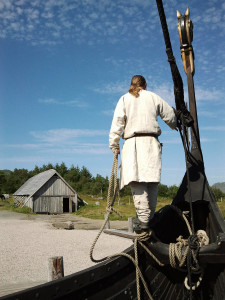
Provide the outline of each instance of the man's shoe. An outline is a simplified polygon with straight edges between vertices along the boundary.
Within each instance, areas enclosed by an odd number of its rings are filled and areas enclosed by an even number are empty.
[[[133,225],[134,231],[137,230],[142,230],[140,229],[147,230],[151,227],[149,227],[149,223],[146,223],[142,222],[137,218],[133,220]]]

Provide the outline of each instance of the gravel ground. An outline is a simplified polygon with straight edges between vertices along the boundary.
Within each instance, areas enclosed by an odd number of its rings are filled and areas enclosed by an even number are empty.
[[[5,211],[0,211],[0,259],[1,263],[0,274],[0,296],[27,287],[45,282],[47,282],[48,271],[47,268],[48,258],[54,256],[63,256],[64,266],[64,276],[68,275],[89,267],[95,265],[90,259],[89,254],[90,248],[98,232],[95,228],[100,228],[103,221],[91,220],[69,215],[62,215],[52,216],[40,215],[36,216],[32,215],[26,215]],[[108,255],[120,252],[132,245],[132,241],[124,238],[108,235],[103,233],[100,238],[94,250],[94,257],[98,259]],[[56,229],[52,224],[67,222],[68,220],[74,224],[75,230]],[[125,229],[128,222],[116,221],[111,223],[111,228]]]

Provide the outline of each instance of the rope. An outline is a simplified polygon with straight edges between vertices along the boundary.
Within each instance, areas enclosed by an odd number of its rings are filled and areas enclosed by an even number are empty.
[[[188,135],[186,126],[183,124],[183,120],[180,125],[179,123],[178,129],[179,127],[179,131],[183,145],[184,149],[186,166],[187,182],[188,186],[189,198],[189,204],[191,216],[191,223],[192,231],[194,231],[194,219],[193,215],[192,198],[192,191],[190,185],[190,180],[189,171],[188,162],[190,163],[191,161],[190,156],[191,158],[191,153],[189,149]],[[183,128],[183,133],[182,135],[181,128],[181,124]]]
[[[188,239],[183,239],[182,235],[177,238],[177,243],[170,243],[169,248],[169,255],[170,263],[173,268],[177,268],[184,272],[184,266],[186,266],[188,270],[188,274],[185,279],[184,282],[185,287],[189,290],[191,299],[192,299],[192,290],[195,290],[200,284],[202,280],[202,274],[200,274],[197,282],[193,284],[191,280],[191,272],[198,274],[200,271],[200,267],[197,260],[197,255],[201,246],[209,244],[209,239],[205,231],[201,230],[197,231],[197,234],[193,235],[192,233],[192,229],[183,211],[182,216],[187,226],[190,235]],[[153,300],[152,296],[149,291],[147,284],[139,267],[138,260],[138,244],[154,259],[159,266],[164,266],[147,247],[143,242],[147,241],[151,235],[151,231],[149,232],[144,232],[137,234],[134,243],[134,259],[131,255],[124,253],[118,253],[113,255],[107,256],[101,259],[94,259],[93,254],[94,248],[109,218],[109,215],[114,212],[118,214],[121,217],[120,213],[116,210],[113,207],[115,201],[117,188],[117,174],[118,154],[115,154],[110,178],[109,185],[107,200],[107,205],[106,209],[107,213],[103,224],[99,231],[99,232],[92,245],[90,251],[90,259],[94,262],[98,263],[106,260],[120,256],[128,258],[134,265],[136,269],[136,275],[137,297],[138,300],[141,300],[140,283],[140,279],[144,287],[145,291],[149,298],[149,299]],[[112,202],[110,204],[110,198],[113,184],[114,184],[113,191],[114,191],[113,198]]]
[[[142,242],[150,238],[151,233],[144,232],[138,235],[137,236],[134,241],[134,247],[135,259],[130,255],[123,252],[108,256],[98,260],[93,257],[94,248],[107,222],[108,222],[109,216],[112,212],[114,212],[121,216],[119,212],[114,209],[113,206],[116,197],[117,183],[117,170],[118,158],[118,154],[115,153],[113,163],[109,184],[108,194],[107,199],[107,206],[106,210],[107,212],[105,220],[98,233],[90,249],[90,259],[96,263],[108,260],[108,259],[117,257],[122,256],[128,258],[134,265],[136,269],[136,276],[137,296],[137,300],[141,300],[140,285],[140,278],[144,288],[144,289],[150,300],[154,300],[149,290],[146,282],[140,269],[138,265],[138,242],[147,252],[159,265],[164,266]],[[114,194],[113,199],[111,204],[110,199],[113,182],[114,182]]]
[[[108,257],[103,258],[98,260],[94,259],[93,254],[94,248],[100,236],[104,229],[107,222],[108,222],[109,216],[110,214],[114,212],[118,214],[121,218],[122,217],[120,213],[116,210],[113,207],[114,201],[115,203],[116,194],[115,192],[117,188],[117,170],[118,158],[118,154],[116,153],[115,152],[114,156],[112,168],[110,178],[108,191],[107,200],[107,205],[106,209],[107,213],[105,219],[105,220],[100,229],[90,249],[90,258],[92,261],[97,263],[98,262],[105,261]],[[111,204],[110,202],[111,192],[113,183],[114,181],[114,196],[112,202]]]
[[[182,235],[176,239],[177,243],[170,243],[169,248],[169,257],[171,266],[180,270],[185,271],[181,268],[185,266],[187,267],[188,275],[185,277],[184,284],[186,288],[190,293],[190,297],[192,300],[192,291],[196,290],[199,286],[202,280],[202,271],[198,263],[197,256],[201,247],[209,244],[209,238],[204,230],[198,230],[196,234],[193,235],[190,225],[186,217],[183,212],[183,217],[187,225],[190,235],[188,239],[183,239]],[[193,285],[191,278],[191,273],[200,274],[198,280]]]

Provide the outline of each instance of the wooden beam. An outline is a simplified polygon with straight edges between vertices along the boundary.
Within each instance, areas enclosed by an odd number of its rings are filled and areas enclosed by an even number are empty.
[[[131,239],[134,240],[136,236],[135,235],[134,233],[129,232],[121,230],[111,229],[104,229],[103,232],[107,234],[119,236],[125,238]]]

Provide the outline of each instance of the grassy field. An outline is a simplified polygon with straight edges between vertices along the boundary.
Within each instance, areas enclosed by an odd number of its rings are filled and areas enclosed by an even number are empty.
[[[107,203],[106,199],[101,199],[92,196],[80,194],[80,197],[88,203],[88,205],[81,207],[78,211],[73,214],[93,219],[104,219],[104,214],[106,214],[106,209]],[[119,202],[117,198],[113,207],[122,214],[122,219],[115,213],[110,215],[110,220],[127,220],[130,217],[136,217],[136,214],[133,202],[131,196],[121,197]],[[5,200],[4,201],[0,200],[0,210],[10,210],[16,212],[24,213],[28,214],[33,212],[27,207],[21,208],[14,208],[13,197]],[[158,197],[157,206],[156,211],[167,205],[171,203],[171,199]],[[222,202],[217,202],[219,208],[224,218],[225,218],[225,200]]]
[[[96,219],[104,219],[104,214],[106,214],[106,209],[107,203],[106,199],[101,199],[101,200],[97,198],[85,195],[80,195],[81,198],[87,202],[88,202],[88,206],[81,207],[78,211],[74,214],[89,218]],[[119,204],[117,198],[114,205],[115,209],[120,212],[121,215],[123,216],[121,220],[126,220],[130,217],[136,217],[136,214],[134,206],[132,199],[132,197],[127,196],[122,198],[121,198]],[[172,200],[167,198],[158,197],[156,211],[157,211],[166,205],[170,204]],[[219,208],[224,218],[225,218],[225,198],[223,202],[217,202]],[[113,213],[114,214],[110,215],[110,220],[120,220],[120,218],[117,214]],[[100,203],[98,204],[100,205],[96,205],[96,202]]]
[[[217,202],[217,204],[225,220],[225,200],[224,198],[223,202]]]
[[[81,207],[78,211],[74,214],[89,218],[96,219],[103,219],[106,212],[107,200],[105,199],[100,199],[85,195],[80,195],[81,198],[87,202],[88,202],[88,206]],[[119,211],[122,216],[122,219],[115,213],[114,213],[110,215],[110,220],[127,220],[130,217],[136,217],[136,216],[135,208],[133,202],[132,197],[127,196],[121,198],[119,203],[117,198],[113,207],[118,211]],[[171,203],[171,199],[164,199],[159,197],[158,199],[157,210],[166,205]],[[96,206],[96,202],[100,204]]]

